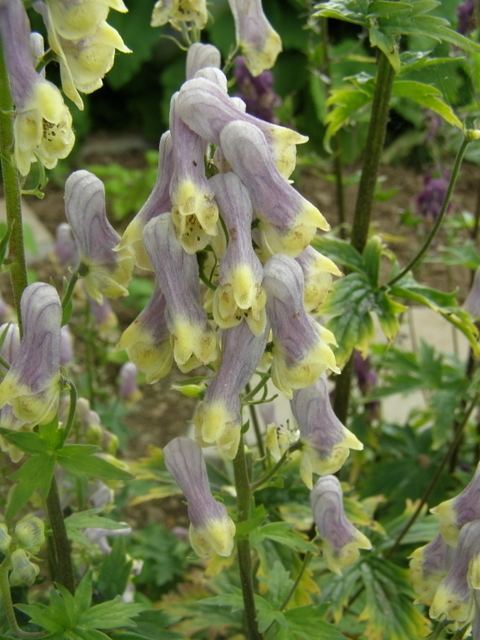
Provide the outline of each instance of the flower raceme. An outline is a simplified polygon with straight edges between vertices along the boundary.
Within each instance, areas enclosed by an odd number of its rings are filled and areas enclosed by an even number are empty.
[[[73,172],[66,181],[65,190],[65,207],[66,215],[78,248],[82,266],[87,270],[84,280],[85,287],[88,295],[99,303],[103,302],[103,297],[115,298],[128,294],[127,286],[131,276],[134,264],[133,251],[128,245],[116,248],[121,238],[110,224],[107,218],[105,204],[105,192],[103,184],[94,174],[84,170]]]
[[[203,557],[215,554],[226,557],[230,556],[233,550],[235,530],[235,525],[229,517],[225,506],[213,498],[209,484],[207,472],[201,449],[194,441],[188,438],[178,437],[171,441],[164,449],[164,454],[166,467],[177,483],[186,497],[190,522],[189,536],[193,549],[199,556]]]

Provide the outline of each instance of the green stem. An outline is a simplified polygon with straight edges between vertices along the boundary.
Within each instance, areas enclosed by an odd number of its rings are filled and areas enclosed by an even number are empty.
[[[249,410],[251,421],[253,425],[254,430],[260,457],[264,460],[265,458],[265,449],[257,413],[254,404],[249,404]]]
[[[53,580],[63,585],[73,594],[75,590],[73,568],[71,560],[70,545],[67,534],[60,502],[57,484],[54,477],[47,499],[47,508],[52,534],[54,561],[54,571]]]
[[[21,334],[23,329],[20,311],[20,302],[21,296],[28,283],[24,247],[21,207],[21,199],[19,178],[14,159],[13,103],[10,90],[9,80],[2,48],[0,41],[0,157],[8,228],[10,232],[9,252],[10,276],[14,300],[17,311],[19,328]]]
[[[371,214],[379,166],[386,133],[389,111],[389,105],[394,75],[394,71],[385,55],[379,51],[375,91],[373,101],[363,165],[358,191],[352,227],[351,244],[358,252],[362,253],[368,237]],[[343,423],[347,420],[353,367],[351,358],[336,381],[334,407],[335,413]]]
[[[8,576],[10,567],[8,559],[7,557],[0,566],[0,601],[3,606],[7,622],[11,630],[18,638],[33,639],[46,637],[44,633],[38,632],[27,632],[22,630],[18,625],[13,604]]]
[[[252,564],[249,538],[248,534],[244,537],[237,539],[237,547],[240,578],[243,596],[245,617],[245,622],[248,640],[262,640],[258,627],[255,606]],[[240,438],[238,451],[233,463],[236,490],[237,494],[238,524],[249,519],[251,511],[252,497],[243,440],[243,434]]]
[[[270,478],[274,476],[277,472],[283,465],[287,459],[290,454],[301,447],[300,441],[288,448],[282,455],[276,464],[271,467],[261,478],[254,482],[251,486],[252,491],[255,491],[267,482]]]
[[[448,210],[453,191],[458,178],[460,168],[468,145],[470,140],[464,138],[456,156],[452,172],[446,193],[443,201],[441,210],[431,230],[419,252],[415,256],[401,271],[388,282],[387,286],[392,286],[399,281],[415,267],[419,265],[436,235]]]

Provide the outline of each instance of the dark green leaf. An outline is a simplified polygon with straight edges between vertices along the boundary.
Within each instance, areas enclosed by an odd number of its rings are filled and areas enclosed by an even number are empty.
[[[94,477],[103,480],[125,480],[131,477],[130,474],[96,455],[98,447],[91,445],[83,445],[71,444],[64,447],[57,452],[58,463],[65,469],[74,475],[81,476]]]

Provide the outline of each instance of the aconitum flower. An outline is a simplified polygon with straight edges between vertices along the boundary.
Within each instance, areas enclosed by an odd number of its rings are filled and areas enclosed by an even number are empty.
[[[343,569],[353,564],[358,560],[360,549],[371,550],[371,544],[367,537],[352,525],[346,516],[343,504],[343,495],[340,483],[335,476],[329,475],[321,478],[317,481],[311,493],[310,497],[314,520],[323,543],[322,549],[325,561],[329,569],[334,572],[340,574]]]
[[[317,382],[313,385],[295,392],[291,404],[293,414],[300,430],[300,435],[302,443],[302,455],[300,467],[300,474],[307,487],[312,488],[312,477],[314,473],[321,475],[334,473],[342,467],[349,455],[350,449],[357,450],[363,450],[363,445],[352,432],[345,428],[333,411],[330,401],[326,376],[322,375]]]
[[[60,365],[61,304],[56,290],[48,284],[38,282],[27,287],[22,294],[21,303],[21,311],[23,335],[19,349],[9,369],[0,385],[0,407],[10,406],[14,417],[22,423],[33,427],[38,424],[46,423],[53,419],[56,413],[59,399]]]
[[[263,285],[267,293],[267,313],[272,329],[274,346],[273,350],[272,379],[274,383],[287,397],[292,398],[292,390],[310,386],[328,369],[338,371],[335,361],[335,357],[329,345],[336,343],[333,334],[315,321],[305,310],[303,302],[303,276],[301,268],[295,260],[285,255],[277,255],[269,259],[264,268],[264,278]]]
[[[251,73],[256,76],[266,69],[270,69],[275,63],[277,57],[282,49],[282,45],[280,37],[270,24],[263,11],[261,0],[228,0],[234,18],[237,44],[245,58],[245,62]]]
[[[43,521],[33,514],[29,514],[24,517],[15,525],[14,532],[15,542],[24,550],[34,554],[38,552],[45,542],[45,526]]]
[[[133,362],[128,362],[121,366],[119,377],[119,395],[126,403],[136,403],[141,397],[141,393],[137,381],[137,368]]]
[[[14,323],[8,323],[0,325],[0,336],[3,341],[0,347],[0,356],[10,364],[13,362],[17,355],[20,347],[20,333],[18,324]]]
[[[430,616],[435,619],[441,619],[445,617],[460,624],[465,624],[471,621],[474,612],[473,607],[473,590],[480,588],[480,520],[476,520],[463,526],[460,533],[457,546],[454,551],[449,571],[437,589],[430,610]]]
[[[467,312],[471,314],[475,318],[480,317],[480,267],[476,270],[473,281],[472,286],[464,303],[464,307]]]
[[[218,286],[213,297],[213,313],[216,323],[222,328],[228,328],[239,324],[244,317],[250,329],[257,336],[264,332],[266,321],[266,295],[262,286],[263,268],[253,248],[251,235],[252,207],[248,192],[234,173],[223,173],[215,176],[208,181],[213,191],[228,233],[228,246],[220,261],[220,272]]]
[[[428,221],[435,221],[440,213],[445,197],[448,186],[448,181],[445,177],[435,178],[428,175],[424,177],[424,183],[422,191],[417,195],[416,202],[417,212],[421,215]]]
[[[197,554],[202,557],[214,554],[226,557],[231,555],[234,545],[235,525],[230,518],[224,505],[214,499],[210,489],[206,467],[200,447],[191,438],[179,437],[171,441],[164,449],[164,454],[166,467],[177,483],[186,497],[190,522],[189,536],[192,547]]]
[[[89,296],[101,303],[104,296],[114,298],[128,294],[127,286],[132,273],[134,262],[132,250],[125,245],[116,249],[120,238],[109,222],[106,213],[104,184],[93,174],[83,169],[71,174],[65,183],[65,206],[66,216],[72,230],[79,252],[82,265],[87,271],[83,281]]]
[[[295,258],[302,268],[304,276],[304,298],[305,308],[312,313],[318,313],[319,309],[333,285],[333,276],[342,276],[341,272],[333,261],[316,250],[313,247],[309,246]]]
[[[274,108],[278,107],[281,103],[281,99],[275,92],[273,88],[273,74],[269,71],[264,71],[256,77],[251,74],[245,63],[245,59],[241,56],[237,56],[235,60],[234,69],[234,74],[237,90],[241,99],[245,102],[247,114],[248,113],[268,122],[275,122]]]
[[[61,267],[65,269],[70,267],[75,268],[79,262],[79,256],[78,249],[76,245],[70,225],[67,223],[61,223],[56,230],[54,250],[54,254]]]
[[[19,586],[29,586],[33,585],[39,573],[39,567],[35,563],[31,562],[29,555],[24,549],[19,548],[14,550],[10,556],[10,562],[11,570],[9,574],[9,582],[12,587]]]
[[[78,40],[87,37],[96,31],[100,23],[104,22],[107,18],[110,8],[120,12],[127,12],[127,8],[122,0],[46,0],[47,5],[52,17],[55,29],[59,35],[66,39],[73,40]]]
[[[15,147],[14,151],[17,168],[22,175],[28,175],[32,163],[38,160],[46,167],[50,169],[55,167],[59,159],[65,158],[70,152],[74,143],[71,115],[57,87],[35,71],[33,55],[30,42],[30,31],[28,19],[22,0],[11,0],[0,3],[0,33],[15,107],[14,128]]]
[[[189,371],[201,363],[207,364],[216,358],[216,338],[208,323],[207,317],[202,305],[200,293],[198,264],[195,256],[187,254],[176,239],[173,225],[170,214],[165,214],[150,221],[146,226],[144,232],[144,243],[156,275],[156,281],[165,299],[166,305],[165,316],[168,327],[173,339],[173,352],[175,361],[182,371]]]
[[[191,254],[205,247],[210,241],[210,236],[217,236],[218,208],[215,201],[214,195],[205,175],[205,161],[206,143],[196,133],[191,130],[179,116],[177,105],[178,94],[174,94],[171,101],[170,118],[170,128],[172,136],[174,167],[174,172],[170,187],[170,193],[172,204],[172,219],[176,229],[179,240],[184,250]]]
[[[233,459],[237,452],[241,427],[241,406],[240,395],[252,376],[264,351],[267,341],[268,329],[265,329],[262,335],[254,336],[245,321],[237,326],[224,331],[222,337],[222,358],[220,366],[215,376],[208,386],[204,399],[198,406],[194,418],[197,438],[202,445],[209,445],[215,443],[226,457]]]
[[[439,533],[433,541],[415,550],[410,557],[410,573],[413,586],[419,602],[428,606],[431,605],[439,584],[447,574],[451,565],[453,554],[453,548],[446,543],[443,537]]]
[[[206,0],[157,0],[154,6],[151,19],[151,26],[155,27],[164,25],[170,23],[176,30],[181,30],[183,25],[201,30],[207,24],[208,16],[206,5]]]
[[[173,174],[173,157],[171,131],[167,131],[160,137],[158,157],[158,167],[156,181],[150,194],[143,206],[127,227],[120,242],[120,248],[127,245],[133,250],[137,267],[147,270],[152,270],[152,266],[143,244],[143,229],[148,222],[155,217],[171,210],[170,189],[170,184]]]
[[[318,228],[328,231],[329,225],[318,209],[297,192],[279,172],[274,163],[265,137],[258,127],[238,119],[224,127],[220,136],[220,144],[223,154],[233,170],[247,188],[256,214],[260,221],[260,229],[265,246],[272,254],[278,252],[296,256],[306,248],[314,236]]]
[[[221,63],[221,55],[219,50],[214,46],[210,44],[204,44],[197,42],[191,45],[188,50],[186,60],[186,76],[187,80],[194,78],[197,72],[205,68],[213,67],[214,68],[220,69]]]
[[[308,138],[290,129],[270,123],[245,113],[245,103],[239,98],[229,97],[223,88],[205,78],[197,77],[184,83],[179,92],[177,103],[178,113],[187,125],[207,142],[220,144],[220,134],[226,125],[235,120],[241,120],[259,128],[267,140],[275,165],[280,173],[287,179],[295,169],[296,159],[296,145],[307,142]]]
[[[453,545],[456,544],[461,530],[464,525],[474,520],[480,519],[480,464],[479,464],[471,481],[456,497],[443,502],[439,505],[431,510],[440,523],[440,531],[447,542]]]

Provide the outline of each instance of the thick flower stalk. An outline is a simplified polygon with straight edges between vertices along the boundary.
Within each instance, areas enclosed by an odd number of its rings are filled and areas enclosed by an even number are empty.
[[[304,276],[304,301],[306,310],[311,313],[316,314],[325,300],[333,285],[333,276],[341,277],[342,273],[333,261],[316,250],[309,245],[305,250],[298,255],[296,259],[302,269]]]
[[[227,557],[231,555],[234,545],[235,525],[229,517],[225,506],[213,498],[210,489],[206,467],[200,447],[191,439],[181,437],[173,439],[164,449],[164,454],[166,467],[177,483],[186,497],[190,522],[189,536],[192,547],[199,556],[203,557],[215,554]]]
[[[431,605],[437,589],[440,583],[446,576],[451,566],[454,553],[454,549],[446,543],[442,535],[439,534],[429,543],[415,550],[410,557],[410,573],[413,586],[419,602],[428,606]]]
[[[312,477],[315,473],[321,475],[334,473],[342,467],[349,455],[351,449],[356,450],[362,450],[363,446],[356,436],[341,423],[336,416],[331,405],[329,396],[326,376],[322,375],[314,385],[305,388],[294,392],[291,403],[292,411],[299,428],[302,447],[300,474],[307,487],[312,488]]]
[[[122,237],[119,247],[128,246],[134,251],[136,266],[146,270],[152,270],[152,265],[143,245],[143,231],[145,226],[150,220],[163,213],[170,212],[172,206],[170,198],[170,185],[173,174],[173,151],[170,131],[166,131],[161,137],[159,145],[158,166],[156,181],[148,198],[140,210],[127,227]]]
[[[154,6],[151,19],[151,26],[156,27],[163,26],[168,23],[175,29],[181,31],[183,26],[200,30],[204,28],[208,19],[206,0],[157,0]]]
[[[266,69],[270,69],[275,63],[277,57],[282,49],[282,45],[280,37],[270,24],[264,13],[261,0],[228,0],[234,18],[237,44],[244,56],[246,65],[253,75],[256,76]]]
[[[30,28],[27,15],[22,0],[10,0],[0,3],[0,34],[10,81],[15,110],[14,124],[15,160],[19,172],[23,175],[28,175],[32,163],[38,161],[50,169],[56,166],[58,160],[67,157],[74,144],[71,115],[57,87],[36,72],[30,40]]]
[[[70,175],[65,184],[65,212],[76,242],[82,266],[87,271],[83,281],[88,295],[101,304],[104,296],[114,298],[128,294],[127,286],[132,273],[134,262],[132,251],[128,246],[117,247],[121,238],[108,221],[105,204],[105,192],[103,184],[95,175],[87,171],[79,170]]]
[[[310,497],[314,520],[323,544],[323,554],[328,568],[336,573],[340,574],[343,569],[353,564],[358,560],[360,549],[371,550],[371,544],[367,537],[353,526],[346,516],[343,505],[343,495],[340,483],[335,476],[330,475],[320,478],[315,484]]]
[[[209,385],[203,400],[198,406],[194,418],[197,438],[202,445],[217,444],[221,452],[228,458],[233,459],[237,452],[242,421],[240,395],[252,376],[265,349],[269,328],[265,328],[261,335],[254,336],[245,321],[233,328],[225,330],[222,337],[222,360],[219,368]]]
[[[220,261],[220,271],[218,285],[213,297],[213,315],[216,322],[221,328],[231,328],[245,319],[251,331],[256,335],[263,335],[266,324],[266,295],[262,286],[263,274],[263,267],[253,248],[251,235],[252,207],[248,192],[234,172],[215,175],[209,182],[212,188],[228,233],[228,246]]]
[[[173,339],[173,353],[175,361],[182,371],[189,371],[201,363],[208,364],[216,358],[217,350],[216,337],[209,325],[201,300],[199,281],[199,272],[196,257],[185,252],[176,238],[173,223],[169,214],[165,214],[154,219],[147,224],[144,231],[144,240],[146,249],[154,268],[157,283],[165,299],[166,305],[165,315],[168,327]]]
[[[267,314],[272,328],[273,346],[272,381],[290,399],[294,390],[310,386],[328,369],[337,371],[334,354],[329,345],[335,343],[334,335],[315,321],[305,310],[303,301],[304,293],[303,273],[299,265],[294,259],[284,255],[278,255],[269,259],[264,268],[264,278],[263,285],[267,293]]]

